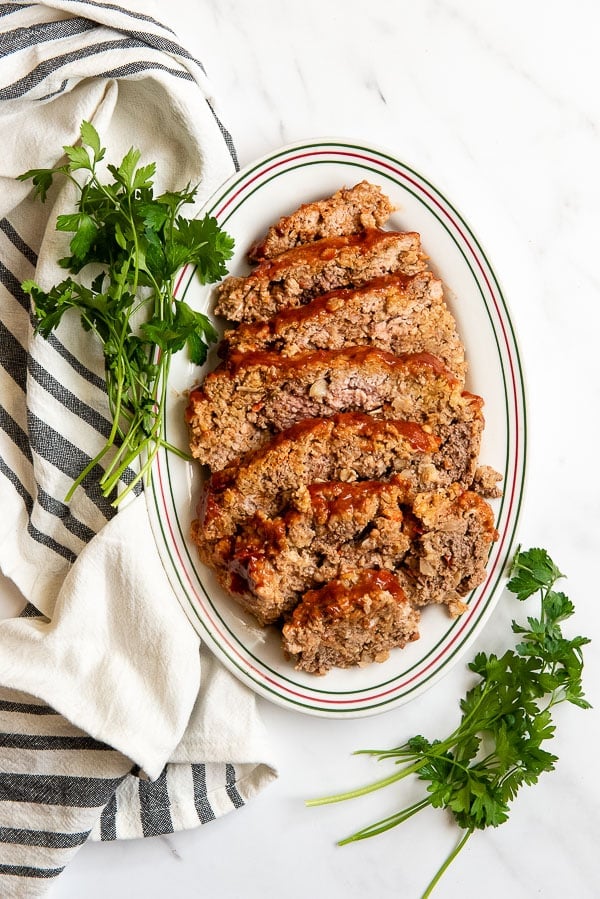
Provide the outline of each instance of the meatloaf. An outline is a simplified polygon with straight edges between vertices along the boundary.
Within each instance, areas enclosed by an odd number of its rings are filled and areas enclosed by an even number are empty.
[[[234,533],[240,522],[259,511],[271,516],[280,510],[291,492],[300,486],[319,481],[338,480],[349,482],[368,479],[385,479],[397,472],[411,479],[417,490],[425,490],[459,480],[457,470],[442,470],[434,465],[433,457],[439,447],[439,439],[412,422],[376,419],[365,413],[340,413],[331,417],[304,420],[277,435],[263,447],[233,460],[223,469],[212,474],[205,483],[198,507],[198,526],[209,541]]]
[[[336,288],[361,285],[374,278],[392,272],[412,274],[425,269],[425,256],[422,252],[418,233],[398,232],[369,229],[355,235],[327,238],[293,248],[270,260],[263,261],[246,277],[229,276],[218,286],[215,313],[236,322],[266,320],[284,308],[302,305],[318,295]]]
[[[436,354],[456,376],[464,381],[466,368],[464,349],[457,332],[455,321],[444,300],[442,282],[428,271],[411,276],[394,274],[375,279],[358,288],[333,291],[316,298],[306,305],[283,310],[268,321],[247,323],[227,332],[218,353],[223,356],[232,351],[243,352],[268,351],[288,356],[323,349],[337,349],[352,345],[368,345],[396,354],[426,352]]]
[[[460,383],[435,356],[426,353],[397,356],[370,347],[351,347],[342,350],[322,351],[285,358],[269,353],[251,353],[234,356],[207,376],[201,386],[191,392],[186,412],[192,456],[216,470],[221,469],[236,456],[265,444],[273,434],[284,430],[306,418],[327,416],[346,411],[366,411],[383,418],[398,418],[425,424],[446,444],[452,456],[463,456],[464,471],[475,465],[483,423],[481,399],[462,391]]]
[[[415,494],[409,482],[397,476],[386,482],[366,481],[351,483],[332,481],[300,487],[291,498],[287,507],[273,519],[259,512],[242,524],[234,535],[211,544],[204,542],[200,533],[195,535],[201,560],[215,569],[222,585],[262,624],[271,623],[293,611],[305,592],[335,579],[346,569],[376,568],[396,572],[409,599],[419,605],[435,602],[447,603],[455,613],[461,597],[484,578],[484,567],[491,541],[496,538],[491,508],[481,497],[455,486],[433,494]]]
[[[388,657],[391,649],[404,647],[406,643],[418,638],[419,612],[410,603],[394,575],[387,571],[368,569],[349,571],[319,589],[308,591],[294,610],[290,620],[284,625],[282,634],[284,651],[294,659],[296,669],[322,675],[333,667],[364,666],[373,662],[384,662]]]
[[[466,607],[459,598],[466,595],[485,580],[485,568],[491,544],[498,539],[492,508],[480,495],[472,491],[463,491],[454,486],[445,493],[419,493],[412,502],[412,512],[419,524],[420,532],[415,551],[405,559],[404,570],[408,578],[401,581],[410,599],[418,604],[441,601],[448,605],[450,612],[454,615],[460,614]]]
[[[295,607],[306,590],[333,580],[346,568],[384,568],[395,570],[408,551],[416,529],[413,520],[404,516],[401,502],[408,497],[410,488],[401,480],[388,482],[366,481],[350,484],[332,481],[301,487],[293,494],[288,505],[279,515],[272,518],[259,512],[240,526],[235,535],[208,545],[200,538],[197,542],[200,559],[216,569],[220,582],[262,624],[272,623]]]
[[[388,197],[384,195],[379,187],[366,181],[362,181],[349,189],[343,187],[330,197],[305,204],[289,215],[282,218],[270,227],[266,235],[251,248],[248,255],[249,260],[253,262],[271,258],[298,245],[309,243],[322,238],[352,234],[368,228],[382,227],[394,209]]]

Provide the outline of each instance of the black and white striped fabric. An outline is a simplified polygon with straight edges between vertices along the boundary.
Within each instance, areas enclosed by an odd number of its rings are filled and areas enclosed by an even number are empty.
[[[239,772],[233,764],[224,763],[169,764],[155,781],[139,778],[139,771],[125,756],[85,734],[51,709],[29,695],[0,689],[0,720],[5,731],[0,738],[0,894],[4,899],[42,895],[53,878],[62,872],[72,856],[88,838],[105,841],[161,835],[207,823],[231,810],[242,806],[248,795],[244,787],[238,784]]]
[[[198,642],[172,595],[154,553],[140,497],[118,516],[97,490],[97,472],[92,472],[68,506],[63,500],[71,482],[98,450],[109,426],[100,355],[76,322],[67,322],[47,342],[33,333],[29,299],[19,285],[28,277],[48,286],[62,276],[54,261],[64,254],[63,236],[53,230],[56,213],[70,209],[68,188],[57,188],[45,207],[30,198],[30,187],[13,179],[26,169],[57,164],[63,145],[76,142],[81,119],[92,120],[117,160],[133,143],[164,172],[164,189],[200,180],[199,202],[230,174],[236,162],[231,139],[216,117],[202,67],[179,43],[174,33],[150,14],[150,3],[126,0],[125,5],[77,0],[57,0],[47,3],[0,3],[0,124],[3,141],[0,178],[0,569],[16,583],[29,602],[21,618],[0,622],[0,897],[41,896],[86,839],[111,840],[157,835],[203,824],[241,805],[275,776],[253,700],[203,649],[201,691]],[[132,527],[136,533],[137,560],[123,546]]]

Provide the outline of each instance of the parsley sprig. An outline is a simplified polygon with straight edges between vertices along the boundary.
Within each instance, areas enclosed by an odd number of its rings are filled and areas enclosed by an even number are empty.
[[[83,328],[99,337],[104,354],[106,385],[112,425],[104,446],[74,481],[66,501],[100,461],[105,469],[99,481],[104,497],[112,495],[124,473],[143,455],[138,471],[114,500],[116,506],[140,480],[148,478],[154,458],[161,446],[186,455],[163,438],[163,416],[171,356],[186,346],[192,361],[200,365],[205,361],[209,344],[217,340],[217,334],[208,318],[174,296],[176,275],[184,265],[194,265],[201,284],[214,282],[227,273],[225,262],[233,255],[233,241],[210,216],[188,220],[180,214],[184,205],[193,203],[198,189],[192,186],[154,196],[155,163],[140,165],[140,151],[131,147],[119,165],[105,165],[113,180],[102,181],[98,168],[106,152],[94,127],[84,120],[80,128],[81,145],[63,147],[68,161],[55,167],[28,170],[18,180],[32,180],[35,195],[44,202],[57,174],[71,180],[77,191],[76,212],[57,216],[56,230],[73,233],[69,255],[59,260],[59,265],[75,275],[93,264],[92,280],[67,278],[46,292],[30,279],[21,286],[32,297],[38,332],[47,338],[70,309],[78,311]]]
[[[395,783],[412,774],[427,784],[425,795],[412,805],[339,841],[339,846],[390,830],[428,806],[449,810],[463,833],[456,846],[434,876],[423,894],[423,899],[429,896],[444,873],[475,831],[500,825],[508,819],[510,804],[522,786],[535,784],[542,773],[553,770],[558,758],[542,746],[554,736],[553,709],[565,701],[584,709],[589,707],[582,689],[583,646],[591,641],[581,635],[570,639],[563,635],[561,624],[574,614],[574,606],[565,594],[555,590],[556,581],[564,577],[545,550],[535,548],[516,552],[507,588],[522,602],[537,594],[540,602],[539,616],[528,616],[526,626],[513,621],[512,629],[521,642],[501,656],[479,652],[469,667],[479,678],[461,701],[462,718],[456,729],[445,739],[430,740],[421,735],[414,736],[401,746],[388,750],[362,750],[357,754],[368,754],[380,760],[393,760],[401,769],[381,780],[350,792],[308,801],[306,805],[315,806],[358,797]]]

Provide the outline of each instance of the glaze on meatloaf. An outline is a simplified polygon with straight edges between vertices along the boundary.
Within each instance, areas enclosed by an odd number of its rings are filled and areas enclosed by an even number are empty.
[[[463,471],[475,466],[483,423],[481,399],[462,391],[460,383],[437,358],[429,354],[398,356],[367,347],[352,347],[341,350],[323,351],[286,358],[273,353],[240,354],[210,373],[199,388],[191,392],[186,412],[192,456],[215,470],[221,469],[236,456],[265,444],[273,434],[286,429],[306,418],[327,416],[346,411],[369,412],[378,417],[403,419],[424,424],[442,440],[442,455],[462,456]]]
[[[266,235],[251,248],[248,257],[251,262],[272,258],[298,245],[309,243],[321,238],[350,235],[368,228],[379,228],[383,226],[394,209],[388,197],[384,195],[379,187],[366,181],[362,181],[349,189],[343,187],[330,197],[305,204],[270,227]]]
[[[244,522],[233,536],[208,544],[195,534],[201,560],[216,570],[218,578],[227,591],[263,625],[290,614],[306,591],[337,578],[347,569],[376,568],[396,572],[409,599],[415,604],[446,603],[454,614],[461,609],[459,598],[481,582],[490,544],[496,537],[491,508],[481,497],[454,486],[443,492],[414,495],[412,485],[398,476],[387,482],[369,481],[350,483],[332,481],[300,487],[282,512],[272,519],[260,512]]]
[[[302,305],[318,295],[336,288],[361,285],[374,278],[392,272],[412,274],[425,269],[425,256],[422,251],[419,234],[369,229],[361,233],[344,237],[325,238],[311,244],[298,246],[260,264],[246,277],[229,276],[218,286],[215,313],[235,322],[266,320],[284,308]]]
[[[368,479],[385,479],[398,472],[414,484],[416,490],[427,490],[459,480],[461,472],[449,466],[448,471],[433,463],[441,441],[414,422],[376,419],[364,413],[340,413],[331,417],[304,420],[277,435],[264,446],[241,457],[237,457],[223,469],[212,474],[205,483],[198,507],[198,528],[208,542],[234,533],[240,522],[259,511],[272,517],[280,510],[291,492],[301,486],[319,481],[338,480],[349,482]]]
[[[338,349],[353,345],[368,345],[396,354],[427,352],[434,354],[464,383],[466,371],[464,348],[458,335],[455,321],[444,300],[442,282],[427,271],[411,276],[393,274],[371,281],[359,288],[337,290],[318,297],[306,305],[284,310],[266,322],[246,323],[226,332],[218,354],[225,357],[229,352],[269,351],[288,356],[324,349]]]
[[[419,612],[410,603],[395,576],[389,571],[368,569],[349,571],[319,589],[308,591],[294,610],[289,621],[282,627],[283,650],[294,660],[296,669],[322,675],[333,667],[362,667],[373,662],[383,662],[388,658],[391,649],[404,647],[406,643],[419,637]]]

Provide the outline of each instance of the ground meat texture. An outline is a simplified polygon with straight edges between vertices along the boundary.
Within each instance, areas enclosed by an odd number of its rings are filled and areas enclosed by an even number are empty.
[[[285,358],[269,353],[243,354],[233,357],[206,377],[200,388],[191,392],[186,412],[192,456],[215,470],[221,469],[235,457],[265,444],[273,434],[284,430],[304,419],[330,416],[339,412],[362,411],[383,418],[403,419],[420,423],[441,439],[440,464],[446,464],[443,443],[450,440],[454,429],[460,424],[462,432],[456,436],[454,451],[466,460],[463,470],[475,466],[483,424],[481,399],[462,391],[460,383],[437,358],[429,354],[411,354],[401,357],[367,347],[353,347],[342,350],[322,351]]]
[[[476,468],[472,486],[472,489],[481,495],[488,498],[497,498],[501,496],[502,491],[498,484],[502,479],[502,475],[490,466],[483,465]]]
[[[458,336],[455,321],[444,300],[442,282],[428,271],[412,276],[390,275],[374,280],[359,288],[339,290],[320,296],[304,306],[284,310],[266,322],[247,323],[227,332],[218,353],[224,357],[229,352],[275,351],[287,356],[323,349],[338,349],[353,345],[373,346],[396,354],[426,352],[435,353],[458,378],[464,381],[466,370],[464,348]]]
[[[281,514],[273,519],[259,512],[240,526],[235,536],[218,541],[209,546],[198,541],[198,549],[201,560],[214,568],[222,585],[263,625],[272,623],[293,609],[306,590],[334,579],[346,568],[382,568],[393,570],[409,550],[415,524],[411,518],[405,519],[401,504],[411,491],[404,481],[396,479],[390,482],[367,481],[350,484],[332,481],[299,488]]]
[[[417,604],[443,601],[454,616],[462,613],[466,607],[461,599],[485,580],[485,568],[491,544],[498,539],[493,512],[489,504],[478,493],[451,488],[446,494],[418,494],[412,505],[412,512],[418,521],[421,532],[412,552],[406,557],[403,567],[404,578],[401,582],[410,599]]]
[[[234,535],[208,545],[198,540],[200,559],[214,569],[226,590],[263,625],[289,615],[305,592],[337,579],[345,570],[370,568],[393,571],[414,606],[436,602],[447,603],[454,615],[462,610],[461,598],[483,580],[490,543],[496,538],[491,508],[480,496],[454,486],[440,493],[415,495],[410,484],[397,476],[388,482],[366,481],[350,484],[332,481],[299,488],[281,514],[271,519],[260,512],[243,523]]]
[[[419,613],[410,603],[394,575],[388,571],[368,570],[350,571],[323,587],[306,593],[283,628],[283,647],[285,652],[294,659],[296,669],[322,675],[333,667],[365,666],[373,662],[383,662],[388,658],[391,649],[404,647],[406,643],[418,638]]]
[[[305,204],[289,215],[282,218],[270,227],[266,235],[252,247],[248,255],[249,260],[254,262],[272,258],[293,247],[327,237],[351,235],[365,229],[382,227],[394,210],[389,198],[385,196],[379,187],[368,182],[363,181],[349,189],[343,188],[330,197]]]
[[[413,274],[426,268],[426,258],[421,249],[419,234],[411,232],[397,232],[369,229],[356,235],[326,238],[307,245],[301,245],[259,265],[246,277],[228,277],[218,286],[215,313],[236,322],[266,320],[285,308],[303,305],[318,295],[342,287],[359,286],[376,277],[393,272]]]
[[[385,479],[398,472],[411,480],[419,490],[432,489],[455,480],[457,472],[442,470],[434,464],[433,457],[438,451],[440,440],[413,422],[376,419],[366,414],[353,412],[325,418],[304,420],[276,436],[263,447],[231,462],[222,470],[214,473],[205,484],[199,504],[197,529],[202,531],[202,540],[211,541],[234,533],[241,522],[259,511],[271,516],[279,513],[291,491],[299,487],[319,481],[338,480],[349,482],[368,479]]]

